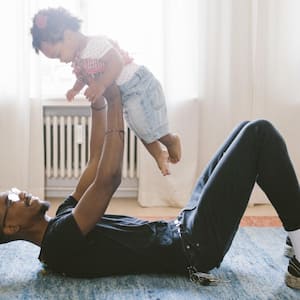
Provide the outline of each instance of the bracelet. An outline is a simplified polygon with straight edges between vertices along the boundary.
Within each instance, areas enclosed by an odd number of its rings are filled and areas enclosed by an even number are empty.
[[[120,133],[125,134],[125,131],[121,129],[110,129],[105,132],[106,135],[112,133],[116,132]]]
[[[97,108],[92,105],[91,104],[91,109],[95,111],[101,111],[105,109],[107,105],[106,102],[104,105],[98,108]]]

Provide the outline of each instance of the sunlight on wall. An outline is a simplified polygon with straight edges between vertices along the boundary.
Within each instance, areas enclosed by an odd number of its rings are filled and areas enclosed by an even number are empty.
[[[117,40],[121,47],[132,53],[138,62],[142,62],[150,67],[157,67],[155,61],[160,59],[161,51],[160,47],[162,36],[162,1],[144,0],[130,0],[126,1],[114,0],[108,1],[88,1],[87,16],[86,15],[87,25],[87,33],[92,35],[103,34]]]

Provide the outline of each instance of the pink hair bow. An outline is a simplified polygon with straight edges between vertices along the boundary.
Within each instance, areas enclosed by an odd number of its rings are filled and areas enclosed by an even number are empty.
[[[35,18],[35,22],[36,26],[40,29],[44,29],[46,27],[47,23],[47,16],[46,16],[42,14],[38,14]]]

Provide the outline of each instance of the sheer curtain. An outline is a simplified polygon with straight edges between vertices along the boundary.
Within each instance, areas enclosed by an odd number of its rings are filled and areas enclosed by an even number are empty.
[[[34,62],[31,58],[31,43],[29,33],[31,19],[32,7],[28,1],[12,0],[5,2],[5,9],[0,11],[2,25],[0,28],[2,40],[1,59],[2,73],[0,83],[0,132],[1,130],[0,165],[1,174],[0,187],[1,191],[11,188],[13,186],[30,191],[38,196],[43,197],[43,183],[44,179],[43,164],[42,115],[41,103],[38,97],[30,98],[31,85],[37,96],[38,91],[36,85],[32,86],[31,78],[37,74],[33,69],[37,70]]]
[[[170,166],[171,170],[171,175],[163,177],[157,167],[155,162],[146,151],[143,146],[139,147],[140,152],[139,159],[139,191],[138,201],[143,206],[183,206],[193,185],[197,170],[199,137],[198,132],[201,120],[199,113],[199,94],[203,92],[204,82],[202,67],[205,53],[204,43],[205,37],[205,16],[203,8],[207,3],[195,0],[186,1],[181,0],[162,1],[162,21],[161,25],[162,39],[156,42],[161,46],[162,60],[162,81],[167,101],[169,119],[171,132],[176,132],[180,135],[182,144],[182,159],[178,164]]]
[[[300,142],[299,138],[300,124],[299,120],[300,110],[300,90],[299,86],[300,78],[300,21],[299,16],[300,6],[300,2],[296,0],[290,0],[286,1],[282,0],[272,1],[273,0],[261,1],[257,0],[254,4],[256,15],[257,23],[254,29],[254,72],[253,117],[263,117],[272,121],[280,130],[286,140],[290,156],[294,164],[299,179],[300,177]],[[252,202],[263,202],[267,201],[265,196],[257,189],[252,198]]]
[[[300,20],[298,16],[300,4],[297,0],[148,0],[71,0],[67,1],[51,0],[30,0],[24,1],[12,0],[6,2],[1,14],[2,55],[0,59],[2,64],[2,73],[0,83],[0,127],[2,140],[0,168],[1,172],[0,191],[15,186],[42,196],[44,176],[43,159],[42,97],[49,97],[51,92],[62,97],[66,89],[73,80],[69,67],[53,63],[35,55],[31,47],[31,38],[29,32],[32,17],[38,8],[61,5],[79,15],[83,20],[83,31],[88,34],[106,34],[119,41],[120,45],[134,56],[137,62],[147,65],[163,84],[168,104],[171,131],[180,133],[182,141],[182,161],[171,168],[172,176],[162,177],[153,160],[144,148],[140,147],[140,173],[139,202],[145,206],[162,205],[183,206],[188,199],[197,176],[224,138],[237,123],[245,119],[268,118],[283,132],[298,174],[300,170],[300,143],[297,137],[300,127],[299,121],[300,103],[299,99],[300,63]],[[255,195],[255,201],[262,199],[260,195]]]
[[[298,176],[300,172],[300,142],[298,138],[300,127],[299,117],[300,109],[299,90],[300,68],[300,22],[298,15],[300,4],[298,0],[244,0],[200,0],[195,2],[183,1],[165,1],[164,20],[164,74],[164,84],[170,107],[171,130],[180,132],[183,143],[183,153],[182,162],[172,168],[173,175],[163,178],[156,169],[154,164],[141,147],[139,202],[144,206],[163,205],[182,206],[187,202],[197,176],[205,166],[213,154],[234,126],[242,120],[249,119],[266,118],[273,122],[283,134],[287,142]],[[253,202],[266,202],[265,196],[256,188],[251,200]],[[188,86],[186,82],[196,82],[198,87],[196,101],[191,101],[188,91],[195,90],[194,86]],[[172,101],[179,95],[182,101]]]

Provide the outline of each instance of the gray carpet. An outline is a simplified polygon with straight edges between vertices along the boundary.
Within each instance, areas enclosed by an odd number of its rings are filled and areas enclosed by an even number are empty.
[[[209,286],[205,287],[191,282],[185,277],[168,275],[135,275],[94,279],[90,280],[65,278],[54,274],[42,275],[42,266],[36,258],[40,248],[28,243],[20,241],[5,245],[0,245],[0,299],[56,299],[73,299],[106,299],[127,300],[136,299],[140,300],[149,299],[164,299],[168,300],[177,299],[263,299],[300,299],[300,291],[295,291],[285,286],[284,281],[284,274],[289,260],[283,256],[283,249],[285,238],[285,232],[279,228],[267,228],[243,227],[239,231],[228,254],[219,269],[215,269],[212,273],[219,278],[229,282],[220,283],[216,286]]]

